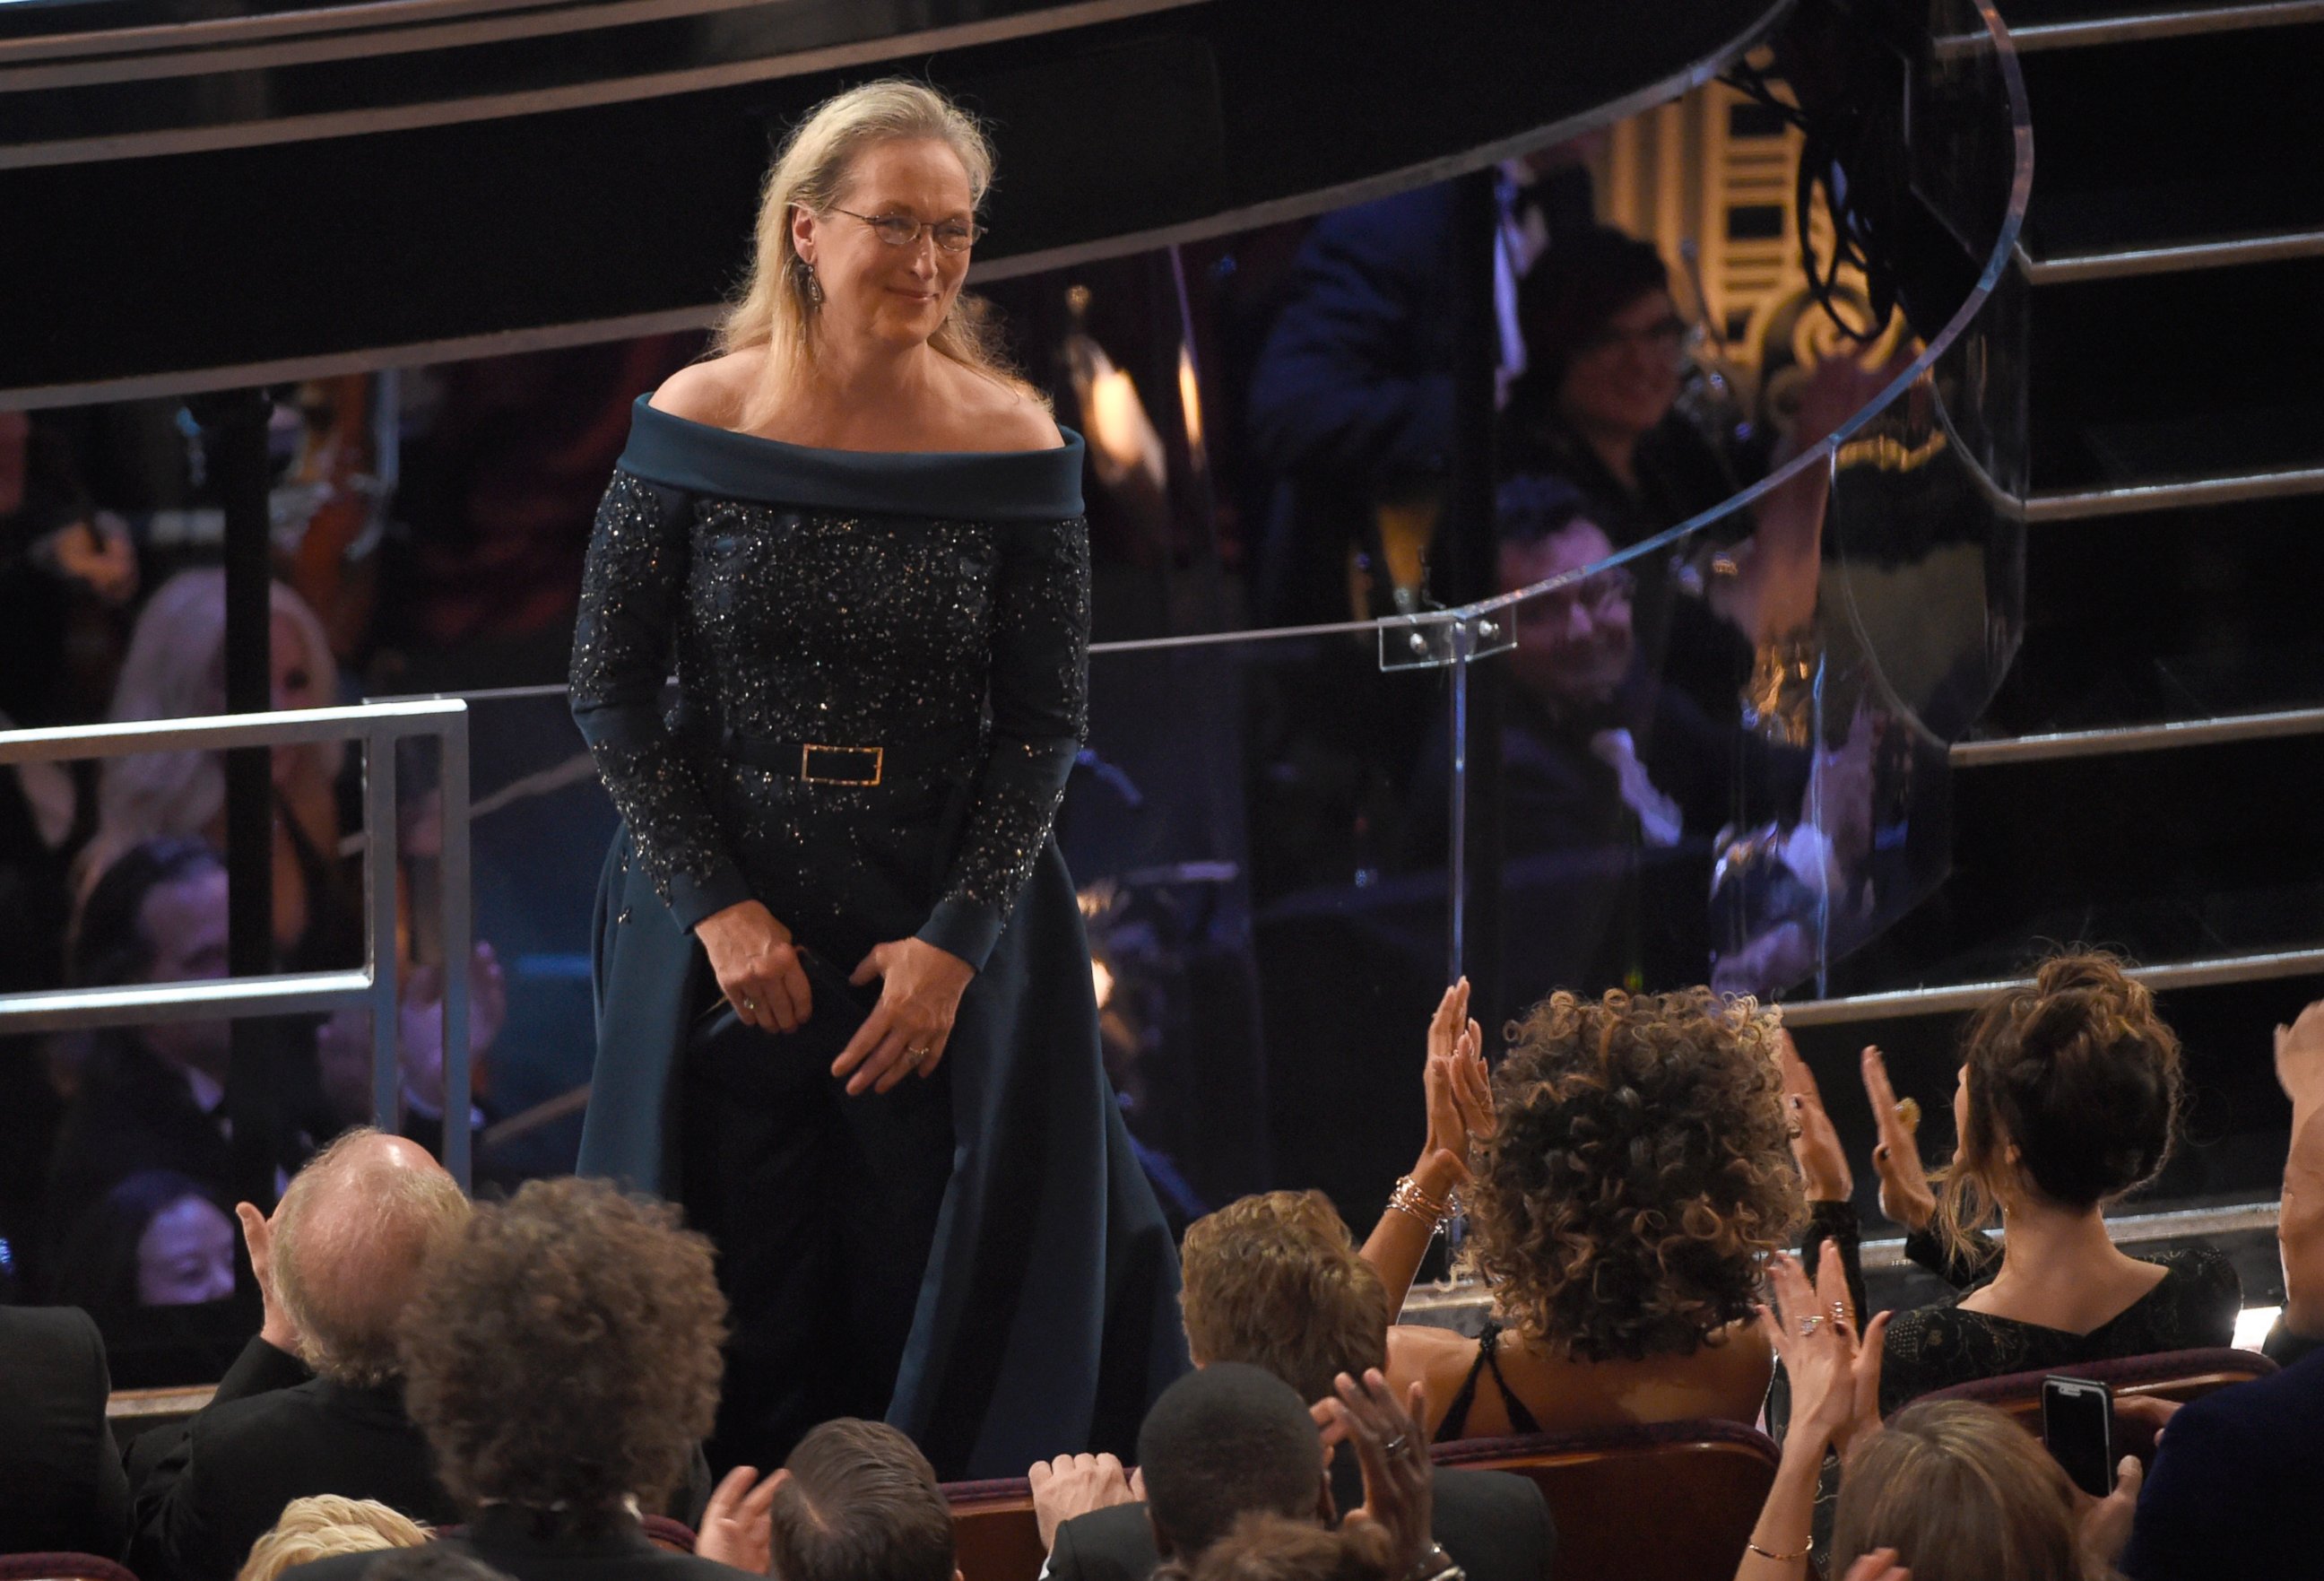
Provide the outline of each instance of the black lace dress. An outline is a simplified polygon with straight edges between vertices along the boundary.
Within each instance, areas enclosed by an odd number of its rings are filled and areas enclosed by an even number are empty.
[[[1127,1450],[1149,1397],[1183,1366],[1171,1241],[1102,1070],[1086,938],[1050,827],[1085,725],[1089,555],[1079,494],[1083,445],[1016,453],[866,453],[798,447],[692,422],[640,402],[590,546],[572,669],[573,712],[623,821],[600,889],[596,967],[600,1049],[580,1168],[675,1196],[717,1241],[735,1328],[718,1447],[765,1466],[816,1419],[881,1414],[914,1435],[945,1476],[1018,1475],[1036,1457],[1098,1447]],[[977,967],[936,1077],[853,1100],[840,1096],[828,1063],[877,992],[851,994],[844,979],[873,944],[916,935]],[[792,1038],[759,1033],[724,1016],[693,925],[752,896],[765,902],[813,958],[816,1015]],[[674,660],[677,707],[659,700]]]

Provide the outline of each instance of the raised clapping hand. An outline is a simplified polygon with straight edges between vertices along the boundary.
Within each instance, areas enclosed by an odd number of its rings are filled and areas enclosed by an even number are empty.
[[[695,1552],[697,1558],[710,1559],[749,1573],[764,1576],[771,1573],[771,1502],[786,1474],[779,1470],[758,1482],[755,1467],[738,1465],[718,1484],[704,1511]]]
[[[1837,1133],[1823,1106],[1814,1076],[1799,1055],[1788,1032],[1777,1030],[1776,1040],[1786,1104],[1792,1117],[1791,1146],[1803,1175],[1808,1198],[1816,1201],[1847,1201],[1853,1194],[1853,1178]]]
[[[254,1276],[261,1294],[263,1317],[260,1338],[286,1354],[297,1355],[300,1342],[300,1330],[281,1300],[272,1265],[272,1220],[250,1202],[237,1202],[235,1211],[242,1229]]]
[[[721,990],[742,1022],[770,1032],[791,1032],[808,1019],[812,1009],[811,989],[790,933],[760,901],[748,900],[728,907],[700,921],[696,928]]]
[[[1879,1427],[1878,1392],[1882,1348],[1889,1316],[1882,1312],[1858,1336],[1839,1247],[1827,1240],[1812,1285],[1797,1258],[1777,1253],[1768,1263],[1774,1301],[1757,1309],[1759,1326],[1785,1367],[1792,1387],[1791,1437],[1807,1434],[1810,1447],[1831,1445],[1846,1456],[1853,1445]]]
[[[1427,1058],[1424,1074],[1428,1133],[1422,1162],[1438,1154],[1449,1156],[1458,1179],[1467,1182],[1470,1143],[1493,1135],[1497,1124],[1489,1075],[1481,1052],[1481,1029],[1468,1014],[1471,994],[1470,983],[1464,976],[1445,991],[1429,1027]]]
[[[964,992],[975,971],[966,961],[915,937],[874,946],[851,976],[850,982],[860,986],[877,977],[882,979],[882,996],[831,1068],[833,1076],[846,1080],[846,1093],[855,1096],[869,1089],[885,1094],[910,1074],[929,1077],[941,1060]]]
[[[1432,1546],[1433,1484],[1423,1428],[1424,1391],[1420,1382],[1412,1383],[1401,1406],[1379,1369],[1367,1369],[1360,1382],[1343,1372],[1335,1378],[1335,1397],[1318,1403],[1317,1411],[1330,1413],[1341,1437],[1355,1442],[1367,1498],[1363,1506],[1346,1514],[1345,1521],[1375,1522],[1389,1535],[1395,1558],[1392,1574],[1407,1575]]]
[[[1926,1226],[1934,1216],[1935,1201],[1919,1151],[1914,1129],[1907,1121],[1889,1081],[1881,1050],[1876,1046],[1867,1046],[1860,1056],[1862,1077],[1878,1132],[1872,1161],[1879,1179],[1879,1207],[1885,1216],[1914,1231]]]

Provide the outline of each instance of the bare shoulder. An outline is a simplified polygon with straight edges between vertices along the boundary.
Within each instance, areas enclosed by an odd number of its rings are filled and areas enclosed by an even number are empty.
[[[974,449],[1013,451],[1055,448],[1064,445],[1064,439],[1045,401],[1032,386],[1014,378],[1001,378],[962,366],[955,370],[954,397],[964,423],[975,433]]]
[[[733,353],[688,365],[669,375],[654,393],[649,403],[654,408],[690,421],[718,426],[733,426],[741,410],[743,395],[754,381],[765,357],[762,351],[755,349]]]

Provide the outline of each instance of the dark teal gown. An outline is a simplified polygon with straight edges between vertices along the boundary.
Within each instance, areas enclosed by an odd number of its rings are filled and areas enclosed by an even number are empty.
[[[1129,1453],[1147,1403],[1186,1366],[1172,1241],[1102,1067],[1087,938],[1051,825],[1086,726],[1089,570],[1079,434],[1050,451],[902,454],[802,448],[693,422],[640,402],[592,534],[572,666],[572,710],[622,819],[601,882],[595,933],[598,1050],[579,1170],[675,1197],[719,1239],[736,1331],[729,1391],[796,1382],[831,1411],[865,1396],[798,1379],[866,1364],[848,1346],[887,1319],[850,1308],[899,1291],[874,1394],[948,1479],[1021,1475],[1035,1459],[1088,1449]],[[976,966],[936,1077],[881,1097],[841,1098],[826,1073],[835,1038],[862,1010],[837,984],[873,944],[916,935]],[[818,961],[818,1020],[797,1041],[732,1026],[710,1038],[718,994],[692,925],[745,898],[760,898]],[[785,1376],[733,1383],[755,1364]],[[677,707],[661,701],[674,663]]]

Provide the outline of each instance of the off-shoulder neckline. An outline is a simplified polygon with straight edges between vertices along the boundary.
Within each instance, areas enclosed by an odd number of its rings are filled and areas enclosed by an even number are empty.
[[[1067,436],[1058,446],[1008,450],[899,450],[810,446],[708,423],[651,405],[650,394],[638,396],[638,408],[661,419],[734,439],[800,455],[849,457],[880,459],[920,458],[976,459],[1010,457],[1061,456],[1081,443],[1081,436],[1067,425],[1058,424],[1060,433]]]
[[[634,401],[629,440],[617,465],[638,478],[699,495],[837,511],[955,519],[1061,519],[1081,515],[1084,440],[1081,433],[1061,424],[1064,444],[1028,451],[873,451],[805,446],[706,423],[653,407],[646,395]]]

